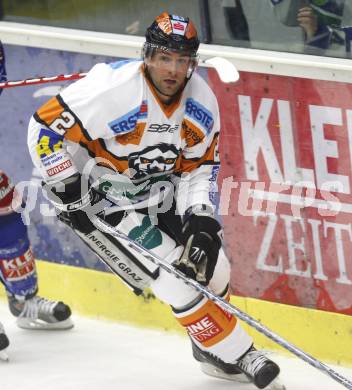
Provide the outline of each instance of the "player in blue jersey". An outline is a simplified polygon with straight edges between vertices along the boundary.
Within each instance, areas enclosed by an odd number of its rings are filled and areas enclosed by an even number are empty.
[[[4,285],[8,299],[9,307],[12,314],[17,317],[16,321],[18,326],[25,329],[68,329],[72,327],[73,323],[70,317],[71,313],[70,307],[63,303],[43,298],[37,295],[38,289],[38,279],[36,269],[35,261],[28,236],[27,228],[22,221],[21,214],[15,211],[13,207],[21,205],[22,201],[6,174],[0,170],[0,282]],[[0,351],[6,348],[9,343],[2,326],[0,324]]]
[[[21,215],[13,210],[13,204],[21,204],[22,200],[17,194],[7,175],[0,170],[0,282],[4,285],[7,295],[11,313],[17,317],[17,325],[22,328],[29,329],[67,329],[73,326],[70,316],[71,312],[69,307],[63,303],[42,298],[37,295],[38,289],[35,262],[28,237],[27,229],[22,220]],[[8,347],[9,341],[0,322],[0,358],[8,357],[3,351]],[[0,41],[0,83],[7,80],[6,74],[4,50]]]
[[[28,236],[27,228],[22,221],[21,214],[15,211],[13,207],[19,206],[22,202],[14,187],[5,173],[0,170],[0,282],[4,285],[8,299],[9,307],[12,314],[17,317],[16,321],[18,326],[25,329],[68,329],[72,327],[73,323],[70,317],[71,313],[69,306],[61,302],[54,301],[38,296],[38,279],[36,269],[35,261]],[[9,342],[2,326],[0,324],[0,351],[4,349],[8,346]]]
[[[6,75],[5,60],[3,47],[1,41],[0,42],[0,82],[5,82],[7,78],[6,79]],[[0,94],[2,93],[2,89],[0,89]]]

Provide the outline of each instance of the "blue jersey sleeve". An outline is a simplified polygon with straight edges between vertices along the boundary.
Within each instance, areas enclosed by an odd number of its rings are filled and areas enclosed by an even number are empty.
[[[3,46],[1,42],[0,43],[0,82],[4,82],[7,81],[7,77],[5,65],[5,55]],[[0,90],[0,94],[1,94],[3,90],[1,87]]]

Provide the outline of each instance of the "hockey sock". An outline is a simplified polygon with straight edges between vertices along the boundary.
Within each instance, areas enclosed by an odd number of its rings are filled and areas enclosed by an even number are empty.
[[[232,314],[228,313],[216,304],[205,297],[191,307],[184,310],[179,310],[173,309],[173,313],[182,326],[186,329],[191,339],[199,348],[216,356],[225,362],[234,362],[238,357],[242,355],[248,350],[252,343],[251,337],[245,332],[236,318]],[[229,300],[229,293],[226,293],[226,299]]]

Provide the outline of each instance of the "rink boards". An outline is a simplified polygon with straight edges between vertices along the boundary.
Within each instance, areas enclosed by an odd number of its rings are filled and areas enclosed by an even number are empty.
[[[241,80],[234,85],[221,84],[213,70],[201,68],[200,73],[212,86],[219,100],[223,133],[220,147],[223,163],[220,178],[219,216],[224,224],[226,245],[232,264],[232,287],[236,295],[250,298],[235,298],[240,305],[262,321],[316,356],[336,362],[352,362],[344,348],[349,343],[348,332],[351,328],[352,262],[351,198],[352,88],[350,82],[351,66],[348,61],[299,56],[207,45],[201,47],[201,58],[220,55],[229,59],[239,67]],[[30,181],[30,188],[36,195],[36,202],[27,202],[24,218],[31,221],[30,234],[36,257],[47,261],[39,264],[43,273],[40,282],[41,289],[65,298],[80,312],[144,325],[175,329],[171,316],[163,314],[169,309],[149,296],[140,299],[125,293],[125,288],[106,273],[104,267],[84,246],[73,239],[68,229],[57,223],[51,207],[41,194],[39,177],[33,169],[26,147],[26,126],[32,113],[51,96],[57,94],[66,83],[54,83],[5,90],[0,98],[2,111],[1,140],[7,152],[0,155],[0,166],[17,181]],[[9,80],[85,72],[95,63],[138,57],[142,40],[138,38],[51,28],[37,27],[0,22],[1,37],[5,45],[7,71]],[[266,301],[274,301],[291,305],[275,305]],[[325,311],[308,310],[301,307],[317,308]],[[267,341],[260,337],[259,342],[265,346]],[[60,281],[58,288],[54,288],[54,281]]]
[[[98,271],[41,261],[37,261],[40,283],[40,293],[53,299],[62,300],[69,303],[74,313],[133,325],[138,327],[162,329],[168,332],[175,332],[185,334],[183,329],[174,318],[169,307],[158,300],[149,292],[145,292],[144,296],[136,296],[113,275]],[[308,309],[251,298],[238,297],[232,296],[231,303],[244,311],[282,337],[316,358],[334,364],[345,366],[352,366],[350,349],[351,331],[352,321],[350,316],[318,310]],[[247,325],[243,323],[244,327],[253,338],[256,345],[264,348],[289,353]],[[3,291],[0,291],[0,298],[4,298]]]

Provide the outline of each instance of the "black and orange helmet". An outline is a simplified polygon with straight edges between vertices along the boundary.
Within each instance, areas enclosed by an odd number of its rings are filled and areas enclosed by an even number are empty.
[[[146,42],[144,46],[144,54],[148,57],[148,50],[158,48],[162,50],[170,50],[184,52],[192,57],[196,57],[198,48],[200,43],[198,38],[197,31],[192,21],[187,17],[183,17],[169,14],[165,12],[158,16],[146,31]]]

